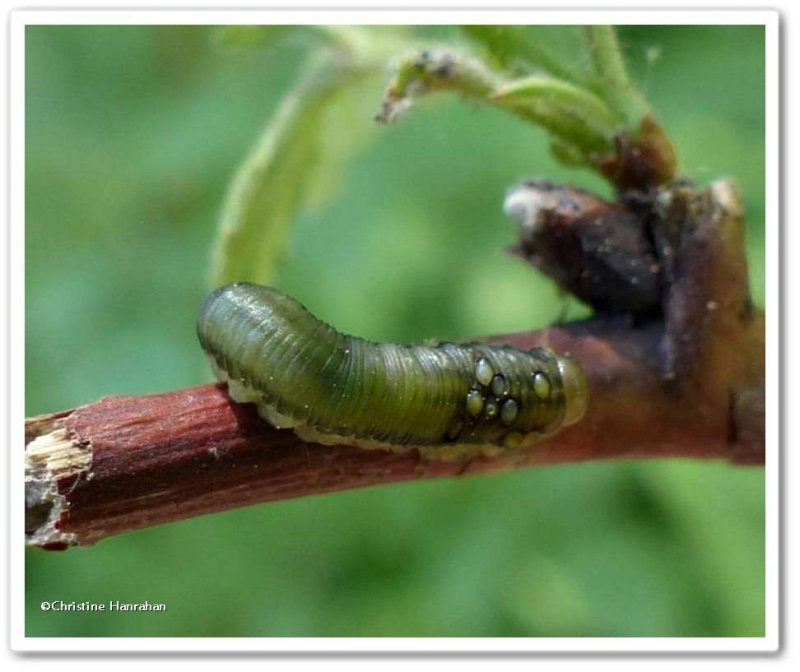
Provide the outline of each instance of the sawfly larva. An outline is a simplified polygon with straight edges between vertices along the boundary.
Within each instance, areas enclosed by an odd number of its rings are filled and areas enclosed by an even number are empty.
[[[587,383],[577,363],[544,347],[529,350],[479,343],[442,343],[432,346],[377,343],[343,334],[318,319],[294,299],[273,288],[238,282],[218,289],[207,297],[198,321],[198,337],[219,379],[226,381],[233,401],[255,403],[261,416],[278,428],[292,427],[303,440],[329,444],[347,444],[400,451],[413,448],[433,457],[456,459],[526,446],[583,417],[587,402]]]

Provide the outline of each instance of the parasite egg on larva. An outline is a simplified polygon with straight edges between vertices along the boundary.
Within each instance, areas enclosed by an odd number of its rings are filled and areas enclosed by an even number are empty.
[[[539,438],[580,420],[587,407],[587,383],[579,364],[546,348],[523,350],[503,345],[440,343],[434,346],[377,343],[341,333],[312,315],[299,302],[274,288],[238,282],[210,293],[198,318],[198,337],[219,379],[226,381],[233,401],[255,403],[260,414],[278,428],[291,427],[303,440],[396,450],[416,449],[429,456],[451,460],[532,445]]]

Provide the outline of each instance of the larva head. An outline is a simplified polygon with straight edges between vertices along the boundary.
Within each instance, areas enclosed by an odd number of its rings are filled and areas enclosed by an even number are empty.
[[[588,387],[587,379],[581,368],[572,360],[568,357],[558,355],[558,368],[561,375],[565,401],[564,425],[570,425],[575,423],[583,417],[587,409]]]

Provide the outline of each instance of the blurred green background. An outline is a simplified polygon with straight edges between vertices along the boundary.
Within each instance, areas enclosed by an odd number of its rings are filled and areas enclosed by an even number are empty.
[[[397,485],[276,503],[180,522],[107,540],[94,547],[53,554],[29,549],[26,556],[26,629],[29,636],[761,636],[764,631],[764,470],[685,461],[569,465],[467,479]],[[26,32],[26,413],[33,415],[87,403],[104,395],[158,392],[211,380],[193,330],[204,293],[214,229],[229,180],[301,68],[314,39],[300,35],[266,47],[225,47],[209,27],[111,26],[33,26]],[[289,252],[276,283],[342,330],[376,339],[413,340],[507,332],[546,325],[557,318],[564,302],[550,282],[503,252],[515,234],[500,208],[506,187],[533,174],[608,192],[592,174],[559,167],[548,154],[544,133],[498,111],[444,96],[424,101],[399,124],[375,130],[370,115],[350,120],[348,133],[373,133],[371,142],[339,178],[339,190],[321,206],[304,209],[292,231]],[[678,148],[683,170],[702,183],[726,174],[739,181],[746,205],[752,284],[759,305],[764,301],[764,33],[761,27],[624,27],[620,33],[634,72]],[[41,600],[165,602],[166,614],[92,614],[41,612]],[[569,317],[587,314],[575,303]],[[446,37],[456,29],[428,31]],[[363,95],[380,99],[380,87]]]

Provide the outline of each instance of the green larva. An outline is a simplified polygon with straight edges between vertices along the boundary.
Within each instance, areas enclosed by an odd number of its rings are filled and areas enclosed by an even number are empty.
[[[506,346],[444,343],[433,346],[376,343],[343,334],[318,319],[294,299],[270,287],[236,283],[218,289],[207,297],[198,320],[198,337],[219,379],[226,381],[234,401],[256,403],[259,413],[276,427],[291,427],[303,440],[397,450],[416,448],[428,456],[455,459],[531,445],[539,438],[580,420],[587,405],[587,382],[578,364],[543,347],[525,351]]]

